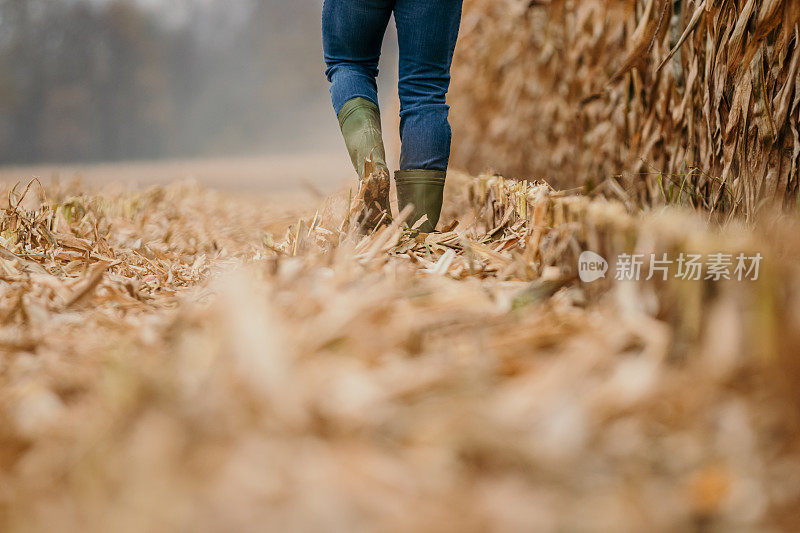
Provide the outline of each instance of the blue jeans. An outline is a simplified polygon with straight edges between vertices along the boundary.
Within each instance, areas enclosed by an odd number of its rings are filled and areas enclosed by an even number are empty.
[[[450,83],[450,69],[461,20],[462,0],[324,0],[322,22],[324,54],[334,109],[337,114],[348,100],[361,97],[378,104],[376,80],[382,41],[390,16],[394,13],[397,28],[399,49],[399,95],[401,106],[400,136],[402,144],[400,163],[400,170],[446,170],[450,156],[451,129],[448,121],[449,107],[445,102]]]

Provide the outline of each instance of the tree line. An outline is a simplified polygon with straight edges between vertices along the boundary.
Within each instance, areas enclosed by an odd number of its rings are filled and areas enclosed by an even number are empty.
[[[131,2],[119,0],[98,3],[79,0],[0,0],[0,163],[60,162],[152,158],[255,150],[282,141],[291,109],[307,109],[307,102],[319,102],[324,89],[318,38],[319,15],[317,1],[230,0],[228,7],[247,11],[239,20],[224,22],[225,12],[198,9],[182,24],[163,24],[156,12],[148,11]]]

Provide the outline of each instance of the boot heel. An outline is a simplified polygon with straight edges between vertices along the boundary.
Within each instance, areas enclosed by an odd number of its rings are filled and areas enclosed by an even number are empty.
[[[399,171],[395,173],[395,180],[397,187],[398,207],[401,212],[408,204],[414,205],[412,213],[407,221],[408,227],[413,227],[421,219],[427,215],[427,220],[416,229],[423,233],[429,233],[434,231],[440,218],[443,202],[443,195],[447,172],[421,169]]]

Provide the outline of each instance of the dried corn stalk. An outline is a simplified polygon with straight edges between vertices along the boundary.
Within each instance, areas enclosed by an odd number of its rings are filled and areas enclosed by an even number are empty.
[[[606,0],[532,2],[516,0],[466,0],[461,42],[454,67],[453,121],[456,138],[454,163],[477,172],[489,166],[507,175],[545,177],[561,186],[594,185],[616,176],[629,195],[645,203],[680,203],[752,215],[767,201],[795,202],[800,164],[800,44],[800,3],[793,0],[716,1],[712,0]]]

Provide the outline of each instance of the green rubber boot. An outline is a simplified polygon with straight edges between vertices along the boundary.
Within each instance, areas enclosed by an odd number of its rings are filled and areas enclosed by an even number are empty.
[[[338,116],[340,127],[353,165],[358,174],[360,184],[359,191],[353,206],[354,213],[359,223],[370,230],[382,221],[388,221],[389,209],[390,176],[386,161],[385,150],[383,141],[379,108],[371,101],[360,97],[349,100],[342,108]]]
[[[398,208],[401,212],[409,203],[414,206],[411,216],[405,221],[412,229],[418,221],[427,215],[427,220],[416,229],[423,233],[429,233],[434,231],[441,215],[444,188],[447,172],[431,170],[407,170],[395,172],[398,200]]]

